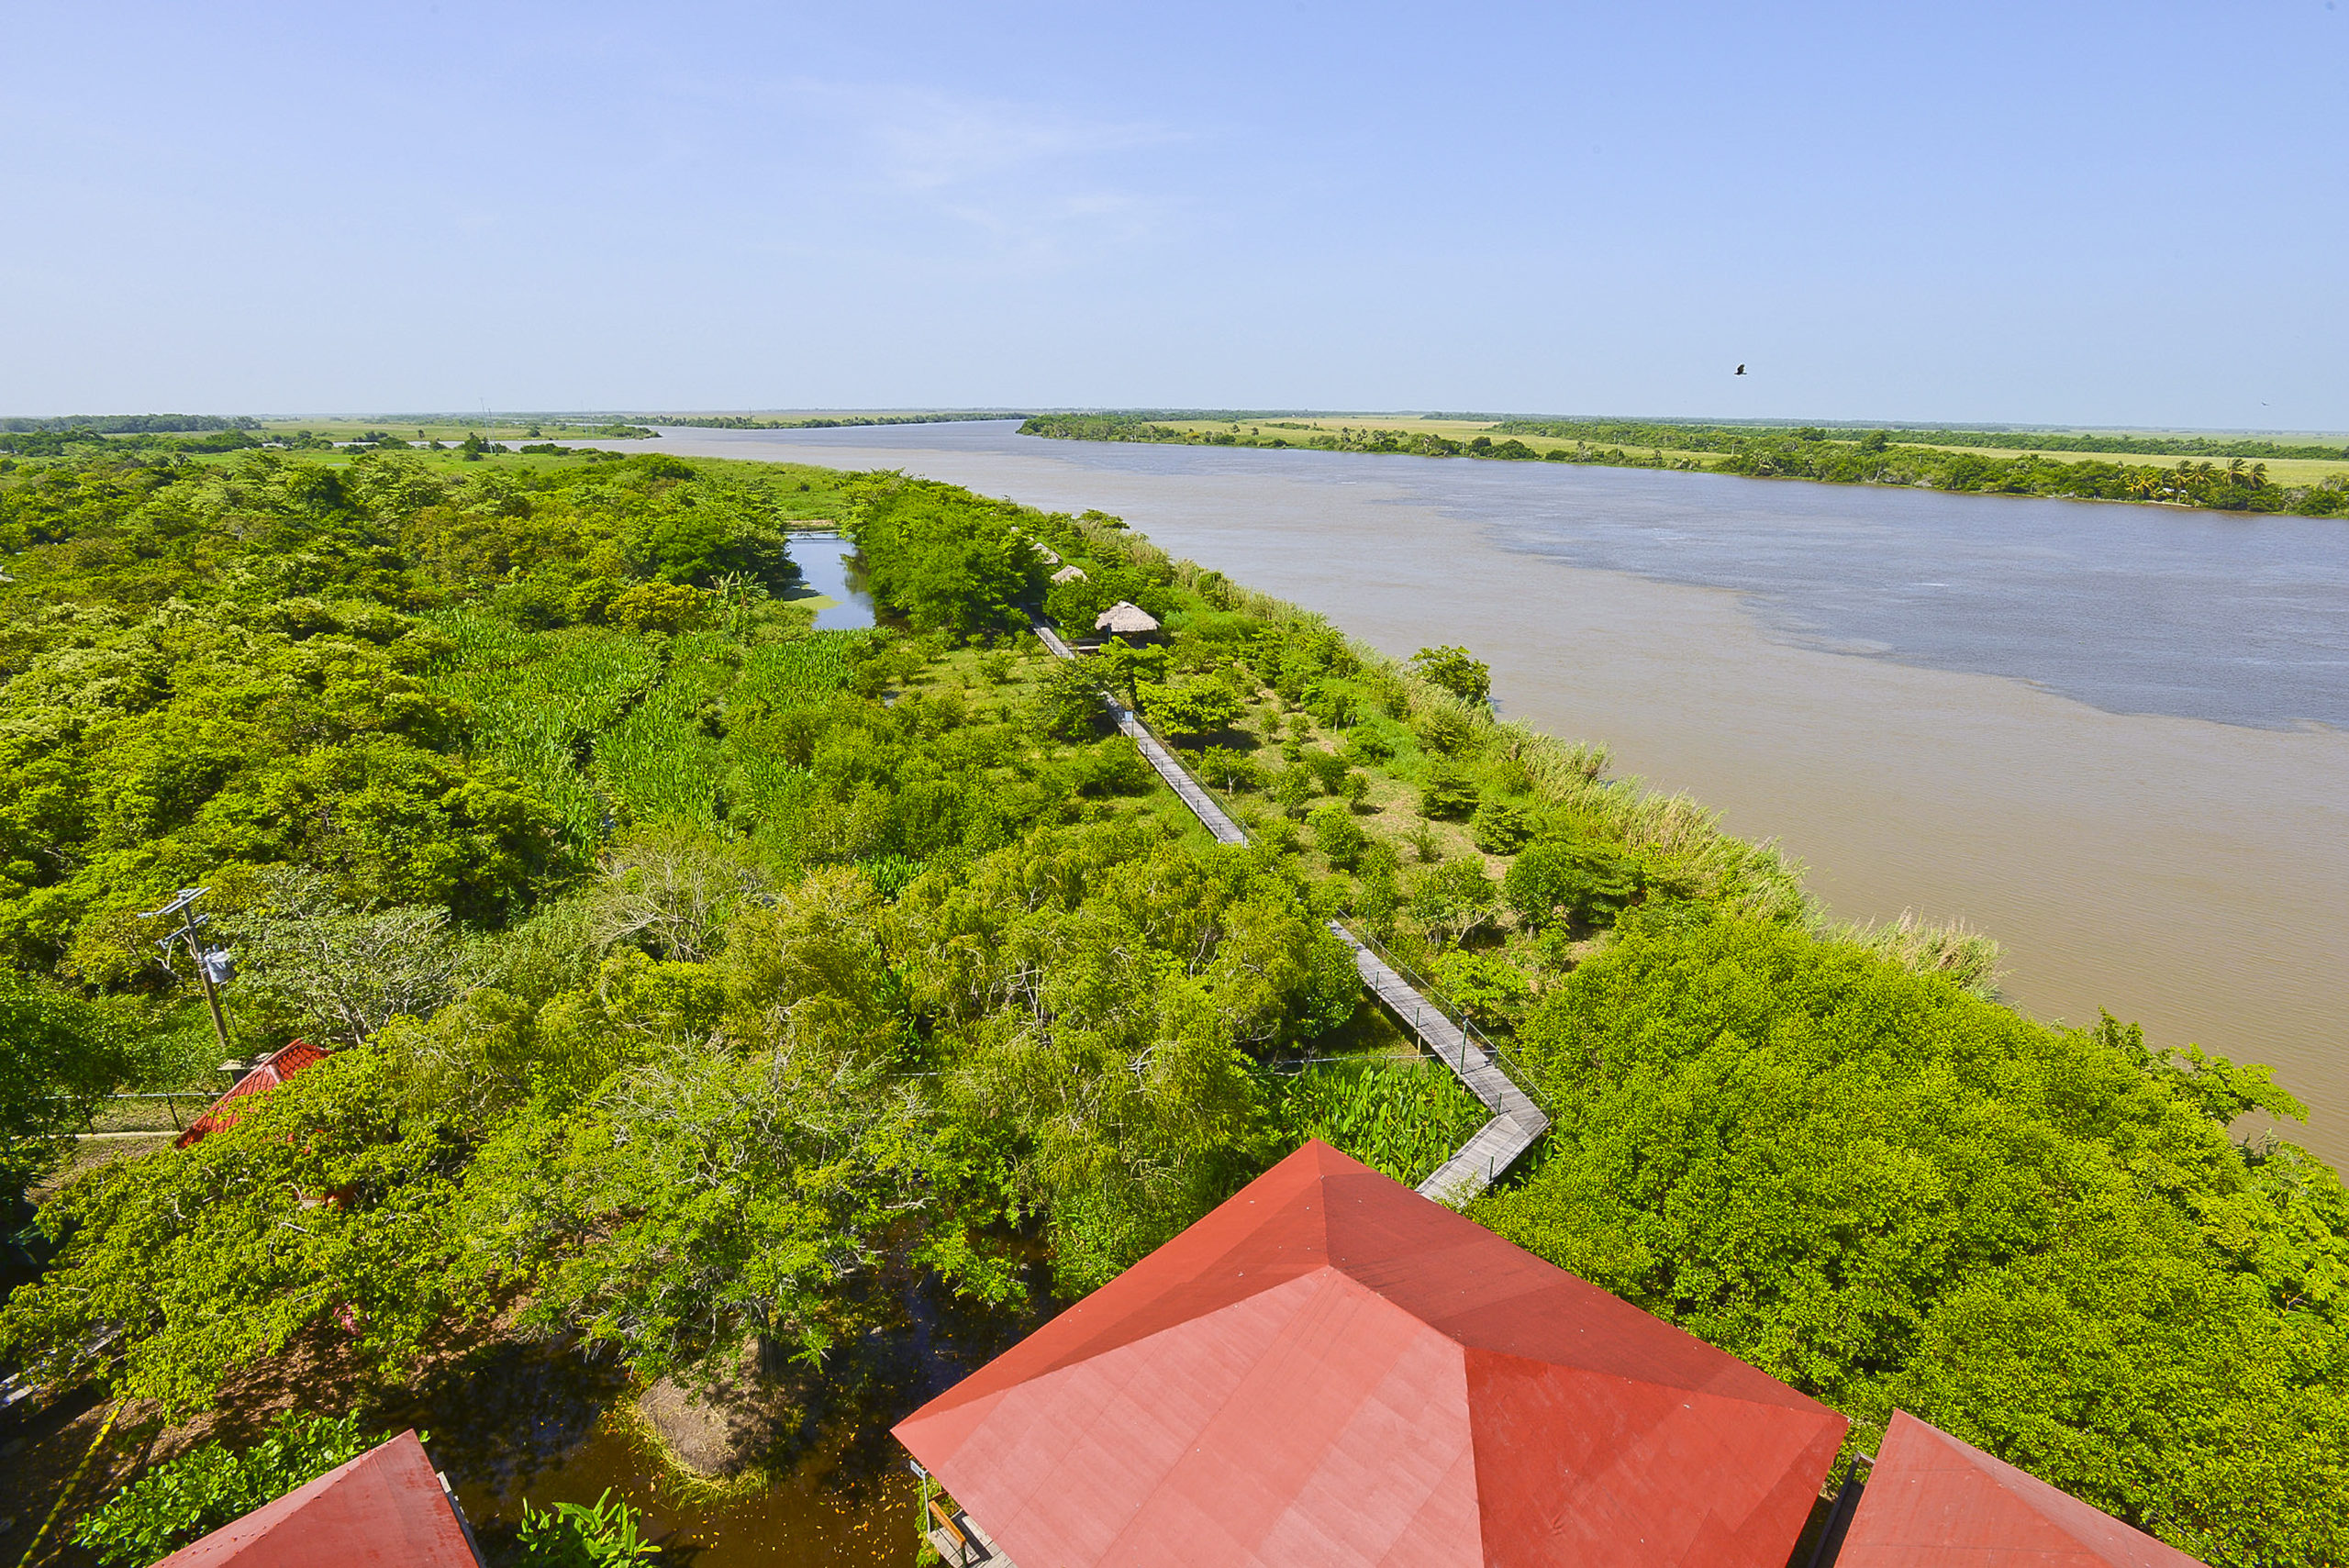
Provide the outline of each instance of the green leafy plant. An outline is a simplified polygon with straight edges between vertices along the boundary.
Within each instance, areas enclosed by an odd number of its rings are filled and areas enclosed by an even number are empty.
[[[1308,818],[1317,846],[1334,867],[1351,870],[1359,861],[1368,842],[1368,836],[1354,820],[1349,807],[1336,802],[1328,802],[1312,809]]]
[[[541,1511],[526,1503],[512,1553],[506,1560],[510,1568],[620,1568],[659,1555],[659,1546],[641,1538],[639,1511],[607,1489],[593,1505],[559,1502]]]
[[[1413,673],[1471,704],[1482,704],[1489,697],[1491,680],[1489,666],[1475,659],[1464,646],[1449,645],[1421,649],[1412,656],[1408,666]]]
[[[1499,799],[1487,799],[1478,806],[1471,822],[1471,837],[1477,848],[1486,852],[1504,855],[1513,854],[1522,848],[1532,833],[1532,824],[1525,808]]]
[[[1317,1137],[1398,1181],[1415,1184],[1437,1167],[1487,1117],[1483,1107],[1442,1064],[1424,1060],[1317,1064],[1286,1080],[1278,1101],[1277,1119],[1285,1147]]]
[[[106,1563],[140,1568],[363,1453],[379,1440],[361,1433],[357,1416],[326,1417],[290,1412],[277,1418],[261,1441],[241,1451],[210,1441],[157,1465],[80,1523],[74,1539]]]
[[[1498,952],[1483,950],[1453,949],[1441,955],[1434,963],[1434,977],[1441,998],[1465,1011],[1474,1022],[1486,1029],[1513,1027],[1531,999],[1531,986],[1516,965]]]
[[[1152,722],[1172,736],[1189,737],[1204,735],[1226,729],[1241,717],[1245,705],[1238,693],[1223,682],[1207,680],[1171,686],[1142,683],[1139,693],[1142,708]]]
[[[1431,765],[1420,788],[1419,800],[1421,812],[1429,817],[1438,819],[1458,819],[1469,817],[1477,808],[1480,796],[1478,786],[1464,769],[1444,761]]]
[[[1641,894],[1646,876],[1638,858],[1614,843],[1595,839],[1543,840],[1526,849],[1503,877],[1502,895],[1526,926],[1534,929],[1561,917],[1606,924]]]

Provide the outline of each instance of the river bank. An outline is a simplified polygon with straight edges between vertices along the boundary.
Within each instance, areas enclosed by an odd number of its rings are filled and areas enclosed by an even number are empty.
[[[2207,457],[2169,460],[2142,452],[2089,452],[2064,444],[2065,457],[2053,459],[2021,440],[2014,450],[1984,450],[1974,441],[1940,444],[1894,441],[1888,433],[1798,428],[1644,425],[1620,421],[1471,420],[1431,417],[1164,420],[1134,414],[1028,417],[1019,433],[1050,439],[1280,450],[1297,448],[1339,452],[1675,470],[1822,483],[2191,507],[2223,512],[2337,518],[2349,511],[2349,451],[2251,442],[2222,463]],[[1978,432],[1932,431],[1916,434],[1965,438]]]
[[[1062,510],[1115,510],[1164,548],[1318,611],[1389,654],[1464,639],[1492,664],[1501,707],[1540,729],[1610,744],[1618,769],[1720,808],[1731,831],[1784,841],[1837,917],[1965,919],[2005,945],[2007,995],[2033,1017],[2093,1023],[2100,1006],[2143,1022],[2154,1041],[2270,1062],[2312,1114],[2292,1135],[2329,1160],[2349,1159],[2349,1070],[2339,1021],[2349,1008],[2349,814],[2343,615],[2349,607],[2349,540],[2337,556],[2313,530],[2255,556],[2246,536],[2332,526],[2158,511],[2177,558],[2147,556],[2149,518],[2052,502],[1753,484],[1719,475],[1037,440],[975,425],[867,431],[668,432],[661,450],[912,472]],[[2081,542],[2069,555],[2043,530],[2060,524]]]

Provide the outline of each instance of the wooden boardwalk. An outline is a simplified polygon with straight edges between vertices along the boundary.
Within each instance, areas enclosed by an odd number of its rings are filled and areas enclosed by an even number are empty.
[[[1331,919],[1328,928],[1351,948],[1364,984],[1492,1113],[1492,1118],[1416,1189],[1424,1195],[1456,1207],[1485,1191],[1549,1128],[1549,1118],[1467,1032],[1341,923]],[[1221,844],[1244,844],[1247,836],[1130,708],[1104,691],[1101,700],[1152,767]],[[1035,634],[1056,657],[1073,660],[1076,655],[1051,628],[1034,622]]]
[[[1375,996],[1454,1073],[1493,1118],[1417,1188],[1422,1195],[1456,1207],[1484,1191],[1548,1129],[1550,1119],[1508,1075],[1496,1060],[1456,1022],[1339,921],[1330,920],[1328,928],[1353,950],[1358,973]]]
[[[957,1509],[951,1512],[934,1500],[929,1505],[930,1516],[923,1521],[925,1536],[948,1568],[1016,1568],[996,1544],[967,1515]]]
[[[1105,690],[1101,698],[1121,732],[1129,736],[1154,770],[1194,813],[1219,843],[1238,845],[1248,841],[1245,833],[1147,728],[1138,715]],[[1033,629],[1050,650],[1062,659],[1074,659],[1074,651],[1050,628],[1038,624]]]

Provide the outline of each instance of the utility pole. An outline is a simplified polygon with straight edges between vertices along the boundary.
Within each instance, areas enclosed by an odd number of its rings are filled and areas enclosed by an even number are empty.
[[[209,891],[206,887],[181,889],[173,901],[154,911],[147,912],[141,918],[157,918],[177,914],[183,922],[180,928],[157,940],[166,969],[170,968],[170,952],[174,944],[185,943],[215,1027],[224,1061],[233,1053],[217,986],[234,974],[232,956],[224,950],[204,948],[200,929],[208,923],[208,917],[194,913],[194,903]]]

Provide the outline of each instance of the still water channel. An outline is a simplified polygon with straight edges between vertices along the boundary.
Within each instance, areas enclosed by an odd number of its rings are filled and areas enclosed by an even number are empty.
[[[657,450],[902,471],[1052,508],[1117,512],[1167,549],[1311,608],[1397,657],[1429,643],[1465,642],[1493,665],[1501,708],[1553,734],[1609,743],[1618,773],[1696,795],[1746,837],[1779,839],[1811,867],[1810,884],[1839,918],[1965,918],[2006,945],[2008,998],[2040,1018],[2093,1023],[2099,1006],[2145,1024],[2150,1039],[2271,1063],[2313,1114],[2293,1135],[2339,1163],[2349,1150],[2349,524],[1609,469],[1305,452],[1051,442],[1017,436],[1009,421],[779,432],[667,429]],[[510,1518],[523,1497],[590,1501],[607,1485],[627,1492],[705,1568],[755,1562],[911,1563],[913,1497],[893,1486],[851,1497],[815,1481],[735,1504],[696,1500],[666,1487],[628,1439],[606,1429],[522,1485],[467,1492],[468,1509]],[[793,537],[822,626],[871,624],[871,608],[829,534]]]
[[[874,606],[861,573],[852,566],[852,548],[835,530],[793,530],[786,533],[790,553],[801,574],[801,588],[787,598],[816,606],[815,627],[818,629],[857,629],[874,626]]]

